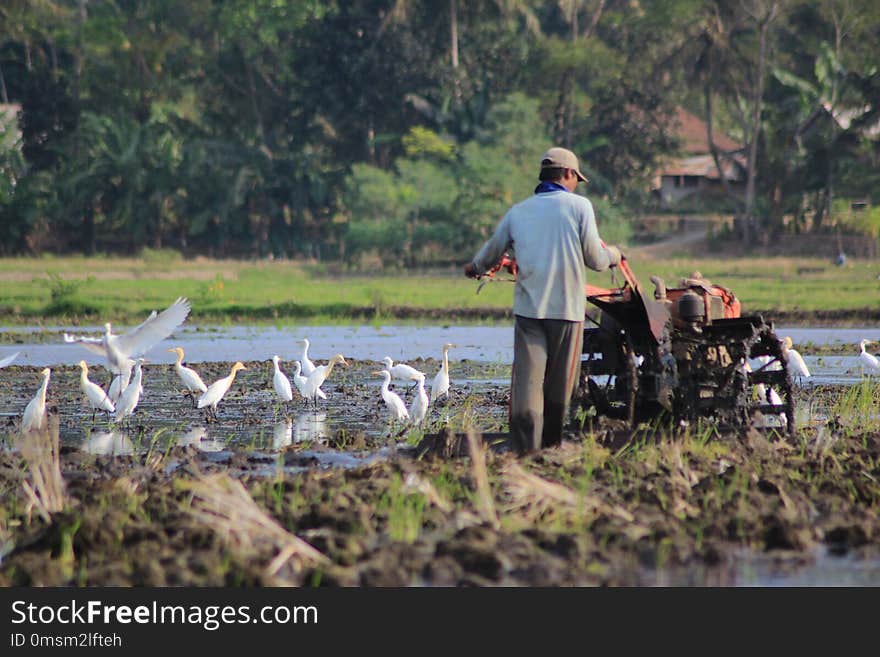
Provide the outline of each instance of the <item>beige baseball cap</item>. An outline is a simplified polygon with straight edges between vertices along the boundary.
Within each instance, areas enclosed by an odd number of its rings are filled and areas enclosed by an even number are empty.
[[[588,180],[580,171],[577,156],[570,150],[560,147],[553,147],[544,153],[541,160],[541,168],[565,168],[572,169],[580,181],[587,182]]]

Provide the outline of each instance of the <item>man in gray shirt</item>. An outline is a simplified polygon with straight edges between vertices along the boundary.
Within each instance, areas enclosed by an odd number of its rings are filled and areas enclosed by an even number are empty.
[[[599,236],[592,205],[588,199],[573,193],[579,183],[588,181],[579,170],[578,158],[568,149],[553,147],[542,156],[538,185],[533,196],[511,207],[502,219],[494,233],[464,270],[466,276],[478,278],[497,263],[506,252],[516,259],[517,277],[514,295],[515,334],[509,423],[513,444],[523,452],[558,443],[574,388],[579,378],[585,310],[585,266],[599,272],[619,264],[621,256],[618,248],[604,245]]]

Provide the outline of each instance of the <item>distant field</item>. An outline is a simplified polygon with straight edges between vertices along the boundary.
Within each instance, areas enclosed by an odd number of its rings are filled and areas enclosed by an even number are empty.
[[[153,309],[163,309],[178,296],[187,296],[193,303],[193,321],[218,322],[245,320],[280,324],[287,320],[338,323],[356,318],[380,321],[395,317],[419,316],[418,311],[435,311],[432,316],[447,316],[465,321],[480,321],[477,309],[510,309],[513,285],[504,281],[487,284],[477,296],[477,282],[464,278],[458,271],[385,273],[373,275],[330,275],[322,265],[275,261],[253,262],[163,257],[161,253],[147,258],[30,258],[0,259],[0,324],[119,322],[135,321]],[[631,250],[630,263],[640,280],[651,290],[650,275],[661,275],[672,288],[680,277],[698,270],[706,277],[733,290],[742,302],[744,311],[880,311],[880,262],[855,260],[840,268],[823,259],[785,258],[692,259],[688,258],[651,259]],[[607,273],[591,274],[590,282],[611,287],[611,276]]]

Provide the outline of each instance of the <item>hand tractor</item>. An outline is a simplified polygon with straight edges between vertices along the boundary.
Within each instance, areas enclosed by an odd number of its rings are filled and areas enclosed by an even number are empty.
[[[772,428],[791,434],[795,431],[791,380],[787,367],[787,357],[773,327],[761,315],[742,316],[740,302],[729,289],[709,282],[698,273],[680,280],[677,287],[668,287],[660,277],[652,276],[653,295],[643,290],[624,257],[617,268],[624,280],[622,287],[609,289],[585,285],[586,300],[600,312],[587,312],[583,341],[581,377],[572,401],[572,409],[626,421],[631,427],[663,417],[683,425],[704,418],[713,419],[721,430],[735,430],[747,427]],[[502,267],[515,277],[516,262],[507,256],[484,276],[493,277]]]

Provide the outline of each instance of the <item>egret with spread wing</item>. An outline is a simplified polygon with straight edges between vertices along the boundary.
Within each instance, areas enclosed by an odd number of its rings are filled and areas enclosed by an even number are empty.
[[[109,370],[115,374],[123,374],[127,368],[133,367],[135,357],[144,355],[146,351],[168,336],[185,321],[191,309],[189,301],[181,296],[168,308],[160,313],[154,312],[142,323],[124,334],[114,336],[110,322],[104,324],[105,332],[101,338],[93,338],[64,334],[64,342],[69,343],[77,343],[107,359]]]

